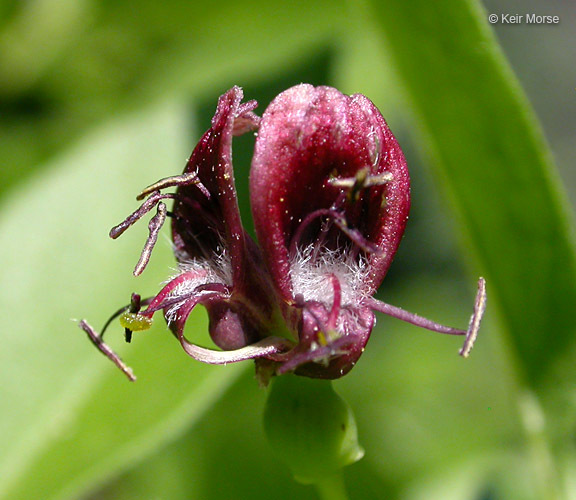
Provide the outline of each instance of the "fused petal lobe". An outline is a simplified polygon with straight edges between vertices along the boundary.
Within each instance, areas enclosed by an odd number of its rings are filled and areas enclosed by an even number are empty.
[[[242,90],[238,87],[234,87],[219,98],[217,110],[212,120],[212,127],[203,135],[187,163],[184,174],[196,174],[199,183],[191,182],[178,188],[177,193],[178,197],[173,208],[174,216],[172,230],[176,253],[179,260],[189,260],[195,258],[212,258],[215,253],[221,253],[224,248],[229,255],[233,269],[240,270],[244,253],[244,235],[237,203],[232,162],[232,142],[235,120],[238,116],[243,95]]]
[[[250,180],[252,207],[256,229],[266,262],[281,297],[287,301],[294,300],[291,267],[297,250],[313,245],[317,250],[315,257],[326,251],[352,252],[368,262],[369,274],[363,285],[366,293],[375,291],[385,275],[402,236],[409,208],[409,178],[402,152],[378,110],[368,99],[361,95],[347,96],[332,88],[301,84],[282,93],[272,102],[263,115],[255,147]]]

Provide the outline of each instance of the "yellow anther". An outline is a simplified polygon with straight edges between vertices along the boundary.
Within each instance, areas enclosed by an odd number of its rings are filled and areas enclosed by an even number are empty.
[[[323,331],[319,331],[317,335],[317,339],[319,344],[323,347],[324,347],[329,344],[328,343],[327,339]]]
[[[152,325],[152,318],[137,313],[133,313],[126,311],[120,316],[119,320],[122,327],[129,329],[131,331],[141,331],[149,329]]]

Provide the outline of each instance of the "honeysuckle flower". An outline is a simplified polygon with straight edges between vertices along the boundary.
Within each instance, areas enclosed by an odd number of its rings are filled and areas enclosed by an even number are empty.
[[[163,179],[143,190],[137,198],[144,201],[140,208],[111,230],[110,237],[115,238],[155,207],[156,212],[149,224],[149,236],[133,274],[139,275],[146,266],[165,218],[171,217],[174,250],[179,269],[154,298],[143,300],[134,293],[130,304],[114,314],[125,328],[127,341],[131,340],[132,332],[149,328],[154,314],[160,311],[187,354],[200,361],[217,365],[255,358],[259,378],[265,383],[270,376],[290,372],[316,378],[336,379],[351,370],[363,351],[375,323],[375,310],[431,330],[466,337],[460,353],[467,356],[475,340],[485,306],[485,283],[480,277],[473,313],[467,331],[444,326],[372,298],[386,274],[403,235],[410,204],[410,182],[405,160],[398,144],[377,108],[364,95],[345,96],[334,88],[300,84],[278,95],[260,118],[254,112],[256,101],[242,103],[243,91],[236,86],[220,97],[211,128],[203,135],[187,163],[183,174]],[[232,162],[232,138],[250,131],[258,131],[250,176],[250,196],[258,244],[244,231],[238,207]],[[219,350],[202,347],[185,338],[184,327],[191,312],[199,303],[208,311],[210,336]],[[104,342],[101,335],[82,319],[80,325],[97,347],[133,380],[133,373]],[[169,212],[163,200],[174,200]],[[175,193],[164,192],[174,186]]]

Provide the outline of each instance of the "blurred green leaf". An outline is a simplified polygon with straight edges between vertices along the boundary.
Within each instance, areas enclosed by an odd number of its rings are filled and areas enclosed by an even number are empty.
[[[262,416],[267,392],[256,384],[253,374],[244,372],[221,399],[210,409],[196,426],[188,431],[177,443],[170,444],[138,466],[132,469],[107,485],[93,496],[94,500],[134,500],[144,498],[158,498],[175,500],[200,499],[204,500],[237,499],[263,499],[288,500],[293,499],[312,500],[316,498],[314,488],[294,482],[289,470],[272,452],[265,438],[262,423]],[[167,494],[162,483],[172,484]],[[141,483],[151,483],[148,489],[142,490]],[[170,472],[163,472],[177,462]],[[178,491],[170,494],[179,483]],[[151,480],[159,475],[159,481]]]
[[[218,2],[141,0],[136,7],[128,0],[93,2],[82,0],[61,2],[44,0],[18,4],[7,21],[0,25],[0,164],[12,167],[0,169],[0,195],[11,183],[19,181],[33,169],[43,166],[45,160],[98,122],[115,113],[135,110],[157,100],[182,94],[207,92],[219,94],[235,84],[246,86],[299,64],[308,55],[310,47],[338,39],[344,30],[340,27],[345,18],[343,4],[326,0],[299,0],[279,3],[262,0],[247,2],[225,0]]]
[[[152,296],[174,265],[169,244],[161,239],[149,269],[138,279],[130,278],[133,263],[137,260],[147,228],[144,221],[116,242],[107,239],[108,228],[137,207],[133,195],[141,186],[180,169],[189,151],[184,151],[187,108],[182,101],[170,102],[116,122],[85,138],[80,144],[46,168],[46,174],[6,199],[0,212],[0,299],[3,321],[0,357],[0,397],[3,407],[0,417],[0,478],[0,497],[8,499],[37,498],[73,498],[104,478],[140,460],[161,443],[174,438],[201,415],[240,372],[242,367],[208,367],[187,357],[159,319],[151,331],[135,337],[124,358],[141,378],[132,386],[114,366],[94,349],[84,334],[70,318],[86,317],[99,328],[109,314],[129,301],[131,290]],[[121,329],[116,326],[109,333],[111,343],[121,345]],[[195,315],[190,328],[207,330],[204,317]]]
[[[546,367],[574,341],[575,325],[573,311],[576,300],[576,263],[570,217],[551,157],[537,122],[514,76],[508,66],[486,22],[486,15],[476,1],[448,0],[440,3],[418,0],[411,2],[391,0],[384,3],[373,0],[371,6],[386,40],[388,49],[411,101],[445,192],[456,209],[461,227],[488,283],[489,307],[497,309],[513,349],[511,360],[515,358],[517,374],[523,382],[535,384],[546,375]]]

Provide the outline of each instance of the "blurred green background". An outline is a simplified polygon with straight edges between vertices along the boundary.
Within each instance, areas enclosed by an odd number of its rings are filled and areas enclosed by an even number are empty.
[[[411,171],[413,206],[404,241],[379,294],[381,299],[445,323],[464,327],[471,310],[477,276],[484,275],[488,283],[488,310],[478,343],[469,361],[456,356],[460,343],[381,316],[359,365],[335,386],[354,408],[366,457],[345,471],[351,499],[576,499],[576,406],[575,335],[576,271],[573,221],[569,201],[576,202],[574,130],[576,125],[576,10],[566,1],[418,0],[247,2],[44,0],[12,1],[0,1],[0,306],[0,499],[142,499],[317,498],[314,489],[295,483],[264,441],[261,418],[266,392],[258,388],[251,363],[222,367],[203,366],[187,357],[160,321],[125,348],[120,329],[110,331],[110,341],[140,378],[132,386],[94,349],[72,320],[86,317],[97,327],[135,291],[151,296],[175,266],[166,231],[148,268],[138,280],[130,275],[147,232],[143,221],[117,241],[108,240],[107,231],[136,207],[135,194],[154,180],[180,172],[197,139],[208,126],[219,95],[236,83],[244,88],[246,99],[258,99],[260,114],[275,94],[301,81],[335,86],[345,93],[363,92],[380,108],[405,151]],[[243,219],[250,225],[247,183],[253,136],[235,140],[235,169]],[[561,16],[560,24],[550,26],[487,24],[487,13],[533,13]],[[206,318],[201,310],[190,319],[189,337],[207,343]]]

